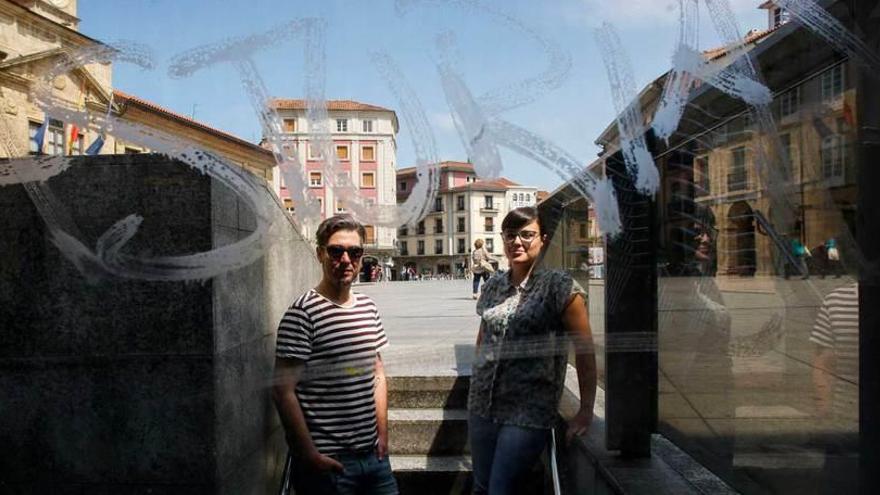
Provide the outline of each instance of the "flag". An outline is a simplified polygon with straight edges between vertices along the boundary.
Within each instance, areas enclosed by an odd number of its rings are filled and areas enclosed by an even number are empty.
[[[96,140],[86,149],[85,154],[88,155],[95,155],[99,154],[103,146],[105,139],[103,133],[96,138]]]
[[[843,116],[846,123],[850,128],[854,128],[856,123],[854,113],[852,108],[847,101],[844,101],[843,110]]]
[[[37,154],[43,154],[43,146],[45,137],[49,122],[48,116],[45,116],[42,124],[37,130],[34,136],[34,140],[36,145],[36,150],[35,150]]]
[[[68,141],[67,150],[67,155],[72,155],[78,140],[79,134],[79,129],[75,124],[71,124],[71,129],[70,136]]]

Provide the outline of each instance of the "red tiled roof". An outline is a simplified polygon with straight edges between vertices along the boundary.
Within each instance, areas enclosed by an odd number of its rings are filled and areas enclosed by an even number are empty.
[[[374,111],[393,112],[393,110],[378,106],[359,102],[351,100],[327,100],[327,110],[370,111]],[[291,99],[273,98],[270,102],[271,107],[277,109],[307,110],[307,100],[301,99]]]
[[[703,51],[704,56],[709,60],[715,60],[728,54],[733,47],[744,45],[751,43],[755,43],[765,38],[780,28],[784,24],[765,30],[753,30],[748,33],[747,34],[742,42],[734,45],[728,45],[714,48]]]
[[[480,180],[452,188],[451,191],[480,190],[503,191],[511,187],[519,186],[521,185],[503,177],[498,177],[500,178],[489,180]]]
[[[198,121],[180,114],[149,101],[114,89],[113,94],[114,101],[118,104],[123,105],[134,104],[141,108],[163,116],[183,124],[206,132],[220,138],[228,140],[249,148],[255,151],[271,156],[272,152],[255,144],[227,132],[220,130]]]
[[[468,170],[473,172],[473,166],[470,162],[448,161],[444,161],[440,163],[440,170],[451,168],[460,168]],[[408,168],[397,169],[397,176],[414,174],[418,168],[415,167],[406,167]]]

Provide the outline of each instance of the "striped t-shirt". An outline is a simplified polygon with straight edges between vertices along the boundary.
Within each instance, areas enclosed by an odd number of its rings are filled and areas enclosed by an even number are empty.
[[[813,343],[832,350],[835,358],[834,374],[840,378],[834,381],[833,401],[833,409],[836,416],[842,418],[852,418],[858,412],[859,345],[859,318],[858,287],[856,283],[833,290],[827,295],[817,315],[810,339]]]
[[[305,371],[297,386],[296,391],[311,437],[318,451],[324,454],[369,449],[377,443],[376,413],[374,397],[376,353],[389,345],[375,303],[364,294],[352,293],[353,304],[344,307],[330,301],[312,289],[297,298],[287,311],[279,324],[276,351],[276,357],[298,359],[306,362]]]

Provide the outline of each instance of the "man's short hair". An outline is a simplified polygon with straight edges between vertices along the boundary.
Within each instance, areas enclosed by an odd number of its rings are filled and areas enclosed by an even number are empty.
[[[357,231],[362,244],[365,240],[366,235],[365,226],[356,220],[350,214],[342,214],[330,217],[324,220],[319,226],[316,234],[317,246],[322,247],[326,246],[329,239],[333,234],[341,230],[350,231]]]

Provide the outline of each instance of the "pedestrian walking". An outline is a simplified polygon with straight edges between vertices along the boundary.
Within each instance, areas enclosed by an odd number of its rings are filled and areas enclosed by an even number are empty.
[[[360,271],[366,229],[349,215],[333,216],[322,222],[317,231],[317,254],[324,274],[319,284],[297,298],[284,315],[278,327],[273,397],[283,425],[292,458],[290,481],[297,495],[324,494],[397,494],[398,490],[388,458],[387,387],[380,351],[389,345],[376,305],[368,296],[351,291],[352,284]]]
[[[474,243],[474,249],[471,255],[473,278],[473,287],[472,298],[477,300],[481,281],[484,280],[488,281],[489,277],[494,273],[494,268],[490,262],[490,255],[484,246],[484,241],[481,239],[476,239]]]
[[[807,258],[811,256],[809,249],[797,238],[793,238],[791,241],[792,251],[798,264],[797,267],[801,274],[803,279],[809,279],[809,269],[807,263]]]
[[[485,284],[477,305],[481,322],[476,344],[477,353],[471,378],[468,404],[469,416],[469,433],[473,464],[474,494],[504,495],[516,492],[530,472],[547,444],[555,421],[563,387],[570,342],[574,342],[581,408],[568,423],[566,435],[568,441],[586,432],[591,424],[596,387],[596,366],[585,293],[566,271],[541,269],[537,264],[547,244],[548,235],[535,207],[521,207],[511,211],[502,222],[504,252],[510,264],[510,270],[496,275]]]
[[[840,256],[839,250],[836,238],[832,237],[825,241],[826,266],[828,267],[829,271],[833,272],[836,278],[840,278],[843,271]]]

